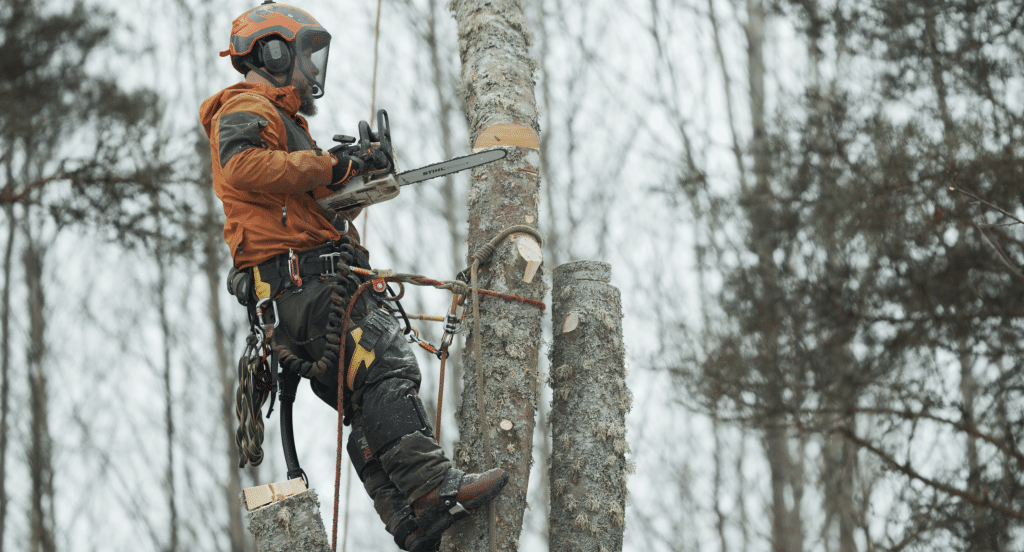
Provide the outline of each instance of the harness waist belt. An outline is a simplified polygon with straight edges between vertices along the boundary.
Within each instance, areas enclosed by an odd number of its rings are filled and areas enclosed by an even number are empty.
[[[334,241],[313,248],[297,252],[299,275],[303,278],[334,274],[342,263],[342,257]],[[276,280],[291,281],[288,265],[289,253],[282,253],[258,265],[262,280],[269,282]]]

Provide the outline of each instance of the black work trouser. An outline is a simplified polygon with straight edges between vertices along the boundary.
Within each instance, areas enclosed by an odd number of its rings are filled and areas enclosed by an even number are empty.
[[[412,348],[402,335],[397,320],[382,306],[382,302],[368,290],[361,294],[353,310],[345,338],[344,364],[347,368],[346,420],[351,426],[347,449],[355,467],[381,518],[392,534],[402,518],[412,515],[407,506],[439,485],[451,464],[436,441],[418,393],[421,376]],[[274,334],[275,346],[284,346],[294,354],[314,363],[323,356],[329,331],[328,318],[332,311],[331,293],[340,289],[337,279],[307,279],[302,287],[285,290],[276,300],[280,323]],[[338,370],[336,363],[310,382],[316,396],[333,407],[337,406]]]

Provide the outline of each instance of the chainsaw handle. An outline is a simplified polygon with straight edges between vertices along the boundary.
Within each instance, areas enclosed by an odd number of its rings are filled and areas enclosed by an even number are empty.
[[[390,171],[394,171],[396,167],[394,157],[393,147],[391,142],[390,125],[388,114],[384,109],[379,109],[376,114],[377,118],[377,133],[376,137],[381,149],[387,160]]]
[[[359,121],[358,126],[358,132],[359,138],[343,135],[335,135],[332,140],[341,144],[330,149],[331,153],[339,157],[348,157],[357,163],[353,167],[354,174],[361,174],[365,163],[370,162],[370,170],[375,170],[374,177],[397,171],[395,163],[391,141],[389,116],[383,108],[376,112],[377,132],[372,131],[367,121]]]
[[[392,150],[389,117],[385,109],[379,109],[376,114],[377,120],[377,134],[375,137],[389,157],[390,157]]]
[[[358,123],[359,140],[358,142],[361,149],[368,149],[371,143],[377,141],[375,134],[371,130],[368,122],[364,120]]]

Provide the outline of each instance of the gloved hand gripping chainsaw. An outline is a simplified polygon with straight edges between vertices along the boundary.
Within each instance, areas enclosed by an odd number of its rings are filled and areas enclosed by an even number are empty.
[[[355,208],[361,208],[392,199],[398,195],[402,186],[450,174],[505,158],[507,151],[501,148],[494,148],[399,173],[391,140],[389,119],[385,110],[381,109],[376,112],[377,132],[373,132],[366,121],[359,121],[359,138],[342,135],[333,136],[333,140],[341,144],[328,150],[339,159],[331,182],[338,183],[327,186],[336,193],[318,201],[323,208],[332,212],[340,212]]]

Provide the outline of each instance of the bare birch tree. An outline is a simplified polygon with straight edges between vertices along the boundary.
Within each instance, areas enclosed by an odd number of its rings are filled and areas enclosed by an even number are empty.
[[[613,552],[622,550],[629,464],[625,457],[629,449],[626,437],[625,416],[632,406],[632,395],[626,384],[625,354],[621,323],[621,300],[618,290],[610,285],[611,267],[606,262],[576,261],[555,268],[553,285],[555,337],[551,355],[553,400],[551,417],[554,437],[551,464],[551,549],[561,551],[590,551]]]
[[[450,5],[457,21],[462,72],[462,93],[466,101],[471,140],[475,146],[502,145],[509,151],[506,159],[476,170],[467,199],[470,213],[468,243],[472,254],[512,227],[537,224],[540,179],[537,146],[538,123],[534,86],[535,61],[527,54],[532,38],[519,1],[457,0]],[[468,338],[461,411],[459,416],[460,440],[453,458],[462,469],[478,471],[497,466],[510,472],[510,483],[488,509],[450,529],[444,545],[466,550],[517,549],[532,459],[542,312],[536,306],[492,298],[481,301]],[[529,285],[523,281],[525,264],[516,251],[510,236],[496,243],[497,250],[488,264],[480,263],[477,282],[484,288],[539,300],[546,290],[540,272]]]

